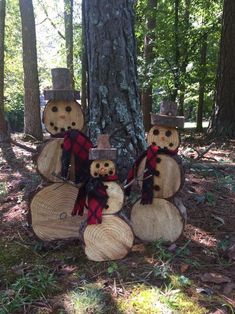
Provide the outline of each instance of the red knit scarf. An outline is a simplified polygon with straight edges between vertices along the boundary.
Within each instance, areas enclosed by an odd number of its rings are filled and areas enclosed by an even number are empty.
[[[106,181],[116,181],[118,176],[114,175],[112,176],[108,176],[96,178],[90,178],[80,189],[71,215],[83,215],[84,207],[88,207],[88,215],[87,222],[90,226],[90,224],[100,224],[102,221],[102,210],[106,207],[108,199],[108,195],[106,190],[107,188],[104,183]],[[86,206],[86,196],[89,199]]]
[[[144,153],[137,159],[132,168],[129,172],[128,175],[127,184],[131,182],[137,175],[137,171],[140,164],[144,157],[146,156],[145,171],[143,177],[143,181],[141,193],[141,204],[152,204],[153,198],[153,194],[154,176],[158,176],[160,174],[159,173],[156,169],[157,165],[158,155],[159,153],[163,153],[171,155],[173,155],[177,154],[177,150],[173,151],[174,150],[162,149],[155,145],[150,145]],[[131,186],[129,186],[126,191],[127,195],[130,195],[131,190]]]

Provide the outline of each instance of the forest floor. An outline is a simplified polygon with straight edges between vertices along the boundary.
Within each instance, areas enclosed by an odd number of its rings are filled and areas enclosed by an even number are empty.
[[[180,194],[187,209],[188,219],[183,236],[174,244],[168,247],[160,241],[150,244],[136,242],[131,253],[124,260],[98,263],[87,260],[79,240],[49,242],[45,243],[37,239],[28,223],[29,202],[30,196],[41,182],[41,178],[36,172],[31,152],[14,145],[1,145],[0,152],[0,306],[0,313],[141,313],[188,313],[192,314],[211,313],[234,313],[235,303],[235,155],[235,141],[217,141],[206,154],[205,150],[211,142],[187,133],[183,138],[180,153],[183,158],[186,171],[184,187]],[[18,135],[16,140],[31,148],[35,148],[34,143],[23,143]],[[194,149],[198,150],[199,154]]]

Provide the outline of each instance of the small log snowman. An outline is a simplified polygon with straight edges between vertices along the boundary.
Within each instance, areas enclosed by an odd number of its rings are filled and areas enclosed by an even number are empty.
[[[182,233],[184,226],[184,219],[181,210],[185,210],[180,200],[174,197],[180,189],[183,182],[183,171],[180,159],[177,155],[177,150],[180,144],[180,140],[179,136],[178,127],[183,127],[184,123],[184,117],[177,116],[177,104],[173,102],[162,102],[160,110],[160,114],[152,114],[151,117],[153,126],[150,130],[147,137],[148,148],[136,162],[132,170],[129,175],[129,181],[136,177],[141,178],[138,180],[141,190],[141,200],[136,202],[133,207],[131,213],[131,222],[135,235],[142,240],[147,241],[153,241],[161,239],[171,243],[177,240]]]
[[[42,240],[47,241],[60,239],[79,238],[79,229],[82,223],[86,221],[86,215],[74,217],[70,215],[74,208],[80,189],[76,184],[83,182],[89,173],[89,149],[93,146],[90,140],[81,132],[84,122],[83,114],[79,104],[76,100],[80,94],[72,89],[71,75],[68,69],[58,68],[59,69],[52,69],[53,90],[45,90],[45,98],[50,101],[46,105],[43,116],[45,126],[48,132],[55,138],[51,139],[44,144],[37,159],[37,170],[46,181],[52,183],[38,191],[32,199],[30,206],[30,223],[36,235]],[[73,182],[68,183],[62,183],[69,180]]]
[[[134,237],[132,230],[126,221],[116,215],[122,208],[124,203],[124,193],[122,188],[117,181],[116,169],[114,162],[116,158],[116,149],[111,147],[109,143],[109,136],[105,134],[98,137],[98,148],[90,148],[89,158],[91,161],[90,172],[91,178],[86,187],[88,213],[87,224],[83,232],[83,237],[85,245],[85,252],[89,260],[98,261],[116,260],[124,258],[132,248]]]

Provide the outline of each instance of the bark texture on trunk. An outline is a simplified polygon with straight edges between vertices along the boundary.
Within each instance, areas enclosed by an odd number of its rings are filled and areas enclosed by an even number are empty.
[[[150,81],[147,87],[142,91],[141,100],[142,106],[143,116],[145,131],[147,132],[150,130],[151,126],[151,118],[150,114],[152,111],[153,98],[152,93],[152,83],[148,77],[147,78],[148,69],[150,65],[151,62],[153,62],[155,56],[154,49],[156,37],[155,35],[156,21],[156,14],[155,12],[157,9],[158,0],[148,0],[148,9],[149,15],[151,11],[151,15],[147,20],[147,26],[148,32],[145,37],[144,41],[144,49],[145,71],[145,76],[147,81]]]
[[[35,21],[32,0],[19,0],[21,16],[22,30],[23,54],[24,81],[24,89],[25,93],[24,100],[24,130],[25,134],[28,134],[39,140],[42,140],[42,131],[40,113],[39,83],[38,76],[37,59],[36,42]]]
[[[85,37],[87,57],[88,73],[88,108],[89,130],[92,141],[95,141],[98,135],[102,133],[111,133],[116,129],[122,128],[115,136],[111,138],[111,143],[118,148],[119,157],[117,162],[120,178],[124,179],[129,168],[135,159],[142,151],[145,147],[144,131],[137,84],[136,54],[133,22],[134,18],[133,11],[133,0],[87,0],[83,2],[85,29]]]
[[[73,0],[64,0],[64,13],[65,33],[66,51],[67,67],[70,71],[72,75],[72,79],[74,76],[73,57]]]
[[[5,17],[6,11],[5,0],[0,0],[0,142],[6,141],[10,138],[9,137],[7,129],[7,125],[4,114],[4,48],[5,28]]]
[[[218,72],[217,83],[216,99],[215,110],[213,119],[212,124],[212,131],[215,135],[220,136],[231,137],[231,138],[235,136],[235,61],[235,22],[234,24],[235,16],[235,4],[234,0],[224,0],[224,6],[222,30],[220,53]]]

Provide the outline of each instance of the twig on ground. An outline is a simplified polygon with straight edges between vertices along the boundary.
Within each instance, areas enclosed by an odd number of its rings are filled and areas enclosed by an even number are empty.
[[[11,142],[12,144],[21,148],[32,153],[37,153],[37,150],[33,148],[29,147],[26,145],[20,143],[12,139],[11,138]]]
[[[206,148],[202,151],[200,151],[194,148],[191,148],[199,155],[193,160],[199,160],[203,158],[210,159],[215,159],[212,157],[205,157],[205,153],[206,155],[215,144],[214,142],[212,143]]]

